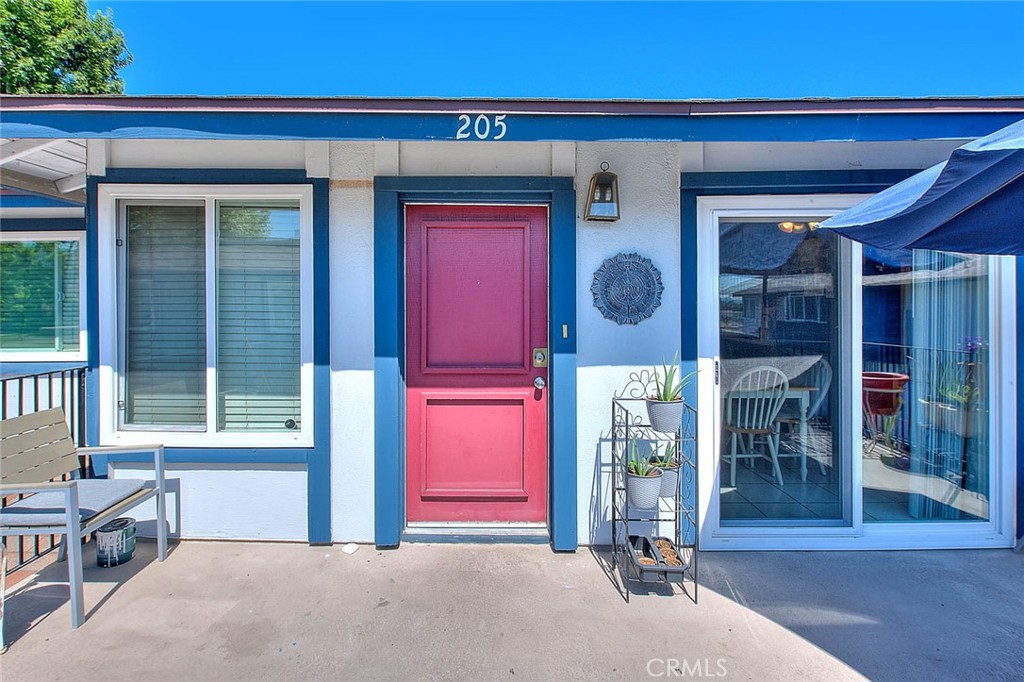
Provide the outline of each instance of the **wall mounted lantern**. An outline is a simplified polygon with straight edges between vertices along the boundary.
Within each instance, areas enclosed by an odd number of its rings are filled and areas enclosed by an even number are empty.
[[[592,176],[586,205],[585,220],[590,221],[617,221],[620,217],[619,196],[617,175],[608,171],[609,166],[608,162],[601,162],[601,172],[596,173]]]

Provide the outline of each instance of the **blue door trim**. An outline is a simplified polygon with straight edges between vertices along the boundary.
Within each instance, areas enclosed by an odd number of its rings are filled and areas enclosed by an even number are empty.
[[[283,169],[155,169],[113,168],[107,170],[106,175],[87,177],[86,245],[88,302],[99,301],[97,185],[104,183],[161,184],[307,184],[313,187],[313,290],[317,293],[313,300],[314,418],[314,446],[310,448],[167,448],[166,457],[168,462],[246,464],[305,464],[307,469],[308,538],[309,544],[329,544],[331,540],[331,499],[330,476],[331,437],[330,354],[329,183],[328,178],[309,178],[303,170]],[[98,406],[99,328],[98,306],[91,304],[87,310],[88,362],[87,387],[87,405]],[[87,442],[95,445],[99,439],[98,409],[91,409],[87,426]],[[94,457],[94,465],[98,475],[106,475],[107,457]],[[118,461],[145,461],[142,457],[117,457]]]
[[[572,178],[544,177],[414,177],[391,176],[375,178],[374,216],[375,424],[375,542],[378,547],[396,547],[400,544],[405,518],[405,410],[404,339],[405,327],[404,232],[403,203],[411,201],[478,203],[545,203],[550,205],[549,340],[550,355],[549,452],[549,529],[552,547],[557,551],[577,550],[576,411],[575,191]],[[567,325],[567,338],[562,338],[562,326]]]

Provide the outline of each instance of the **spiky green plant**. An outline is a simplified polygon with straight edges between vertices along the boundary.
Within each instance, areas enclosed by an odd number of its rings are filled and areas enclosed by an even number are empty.
[[[662,452],[656,452],[652,458],[651,463],[655,466],[661,468],[671,468],[677,465],[676,454],[676,447],[675,443],[667,443]]]
[[[677,380],[678,366],[678,353],[675,353],[671,362],[663,364],[660,371],[657,366],[652,367],[655,383],[655,392],[649,398],[662,402],[674,402],[682,399],[682,392],[699,370],[695,370]]]
[[[627,465],[629,473],[642,477],[655,476],[660,474],[660,469],[650,462],[648,458],[640,455],[637,439],[633,439],[631,443],[629,460]]]

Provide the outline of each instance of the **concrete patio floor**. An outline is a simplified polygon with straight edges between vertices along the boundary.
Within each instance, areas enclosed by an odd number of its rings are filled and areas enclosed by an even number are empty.
[[[174,546],[165,564],[154,562],[155,545],[143,542],[134,561],[117,568],[96,569],[92,547],[86,546],[86,624],[71,631],[63,564],[52,565],[8,595],[5,630],[10,649],[0,660],[3,682],[119,680],[630,680],[711,677],[740,680],[885,680],[1020,679],[1024,672],[1024,556],[1008,551],[789,553],[702,553],[700,604],[681,594],[670,596],[663,587],[648,588],[625,603],[601,552],[553,554],[547,546],[407,544],[386,553],[364,545],[352,556],[339,548],[281,544],[186,542]]]

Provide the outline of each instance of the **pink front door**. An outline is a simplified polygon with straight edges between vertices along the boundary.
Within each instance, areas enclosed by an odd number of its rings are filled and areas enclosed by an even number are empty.
[[[407,517],[409,521],[545,521],[547,506],[547,388],[536,388],[535,379],[547,380],[547,367],[534,367],[534,350],[547,347],[547,211],[545,207],[418,205],[406,207],[407,307]]]

